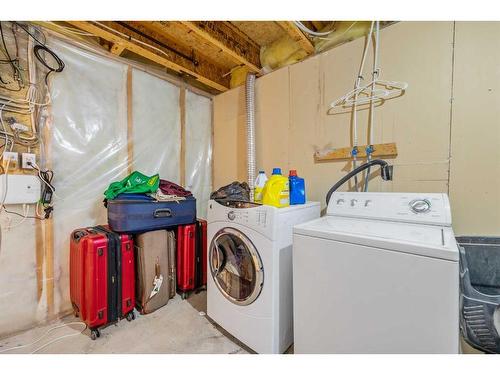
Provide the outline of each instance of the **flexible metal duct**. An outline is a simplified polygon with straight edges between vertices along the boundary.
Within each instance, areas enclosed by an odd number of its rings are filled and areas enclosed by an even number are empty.
[[[254,186],[256,165],[255,148],[255,74],[249,73],[246,80],[246,101],[247,123],[247,166],[248,184],[250,188],[250,200],[254,201]]]

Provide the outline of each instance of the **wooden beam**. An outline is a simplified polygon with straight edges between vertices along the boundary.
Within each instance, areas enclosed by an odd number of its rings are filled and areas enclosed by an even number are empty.
[[[313,54],[315,50],[312,43],[301,30],[298,29],[295,24],[291,21],[276,21],[277,24],[284,29],[289,36],[295,41],[309,54]]]
[[[67,21],[67,23],[114,43],[123,45],[128,50],[179,73],[191,76],[200,82],[219,91],[226,91],[229,87],[229,77],[225,76],[225,72],[221,67],[202,61],[197,61],[195,56],[188,56],[173,49],[163,42],[161,35],[150,31],[145,28],[139,30],[123,22],[104,21],[100,22],[88,21]]]
[[[337,161],[348,160],[352,158],[351,152],[353,147],[346,147],[344,148],[340,148],[334,149],[325,153],[316,152],[314,155],[315,162],[320,162]],[[372,154],[372,158],[394,158],[398,155],[396,143],[387,143],[385,144],[376,144],[372,146],[374,150]],[[357,156],[358,159],[362,159],[367,157],[366,152],[366,145],[358,146],[358,150],[359,152]]]
[[[193,32],[221,50],[223,52],[230,56],[238,63],[243,64],[248,67],[251,71],[260,72],[260,49],[254,44],[249,42],[247,38],[243,38],[240,34],[234,32],[233,28],[225,22],[215,21],[179,21]]]
[[[123,44],[114,43],[110,48],[110,52],[115,55],[120,56],[126,48],[125,47]]]
[[[53,218],[54,212],[51,216],[43,221],[44,226],[45,244],[44,248],[45,272],[45,285],[47,308],[47,319],[50,320],[54,318],[55,314],[55,301],[54,292],[55,288],[54,271],[54,252],[54,227]],[[52,169],[52,144],[53,136],[52,113],[49,105],[48,110],[50,115],[46,117],[42,140],[43,146],[45,153],[45,165],[40,166],[48,169]]]

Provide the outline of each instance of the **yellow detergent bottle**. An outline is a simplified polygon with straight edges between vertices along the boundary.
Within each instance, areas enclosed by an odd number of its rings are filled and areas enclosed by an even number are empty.
[[[280,168],[274,168],[271,177],[267,181],[264,187],[262,194],[262,203],[266,205],[274,206],[280,208],[289,206],[289,181],[287,177],[282,176]]]

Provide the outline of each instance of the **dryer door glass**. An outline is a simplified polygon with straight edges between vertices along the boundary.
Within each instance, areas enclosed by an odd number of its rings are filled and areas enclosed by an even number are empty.
[[[255,247],[249,239],[241,232],[233,228],[224,228],[215,235],[210,247],[210,270],[215,283],[224,296],[232,302],[239,305],[246,305],[250,304],[258,298],[263,286],[263,268],[261,259]]]

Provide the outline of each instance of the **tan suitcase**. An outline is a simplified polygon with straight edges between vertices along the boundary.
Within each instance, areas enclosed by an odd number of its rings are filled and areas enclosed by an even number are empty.
[[[148,314],[167,304],[172,295],[171,293],[172,283],[171,275],[172,269],[172,263],[175,264],[175,259],[170,259],[172,250],[176,248],[174,231],[158,230],[137,235],[135,243],[136,247],[137,277],[137,290],[136,297],[137,307],[141,314]],[[175,289],[175,281],[173,284]]]

